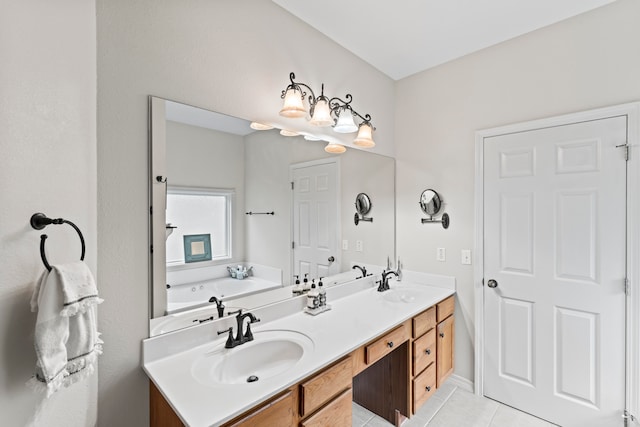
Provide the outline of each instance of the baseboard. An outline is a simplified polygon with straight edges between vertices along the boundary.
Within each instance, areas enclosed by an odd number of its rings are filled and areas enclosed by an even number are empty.
[[[449,378],[448,380],[451,384],[456,386],[461,389],[472,393],[474,392],[474,383],[471,381],[463,377],[458,375],[452,374]]]

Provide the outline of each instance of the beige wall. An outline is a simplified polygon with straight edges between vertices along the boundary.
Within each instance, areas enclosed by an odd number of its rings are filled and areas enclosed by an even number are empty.
[[[147,115],[147,95],[154,95],[247,119],[262,119],[276,115],[281,107],[280,94],[288,82],[288,74],[293,70],[301,80],[318,86],[322,83],[335,94],[352,93],[356,104],[366,106],[378,129],[376,139],[381,149],[391,150],[394,124],[393,108],[394,84],[391,80],[271,2],[262,0],[192,0],[188,2],[177,0],[97,0],[98,86],[98,191],[100,195],[98,210],[101,291],[109,304],[102,308],[101,315],[104,340],[110,344],[101,362],[99,386],[99,424],[103,426],[142,426],[148,423],[148,384],[141,367],[141,340],[148,336],[148,296]]]
[[[79,259],[80,246],[76,232],[66,225],[51,225],[41,232],[29,227],[29,219],[33,213],[42,212],[53,218],[61,217],[71,220],[82,230],[86,243],[86,262],[95,275],[97,266],[96,185],[96,89],[95,3],[91,0],[63,0],[52,2],[40,0],[0,1],[0,168],[0,325],[0,425],[7,426],[85,427],[95,425],[97,417],[97,374],[46,399],[24,386],[34,371],[36,359],[33,341],[36,314],[30,312],[29,301],[37,279],[44,270],[39,253],[40,234],[45,233],[49,236],[46,247],[50,264]],[[108,340],[104,349],[111,351]]]
[[[473,380],[474,293],[472,284],[473,266],[460,265],[460,250],[474,246],[474,134],[477,130],[589,109],[640,100],[640,59],[639,50],[640,30],[637,19],[640,15],[640,3],[636,0],[620,0],[615,3],[404,79],[397,83],[395,140],[398,172],[397,195],[397,228],[398,250],[406,269],[456,276],[459,296],[457,309],[456,374]],[[419,221],[421,214],[417,204],[420,193],[427,188],[434,188],[444,197],[446,211],[451,215],[451,226],[447,231],[436,225],[422,225]],[[447,259],[445,263],[434,260],[437,247],[447,248]]]

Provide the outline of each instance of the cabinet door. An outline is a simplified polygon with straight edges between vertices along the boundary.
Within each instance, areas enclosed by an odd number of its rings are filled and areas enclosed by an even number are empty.
[[[454,340],[455,332],[454,317],[450,316],[437,325],[437,332],[436,341],[437,345],[436,352],[437,386],[439,388],[449,375],[453,374],[454,366]]]

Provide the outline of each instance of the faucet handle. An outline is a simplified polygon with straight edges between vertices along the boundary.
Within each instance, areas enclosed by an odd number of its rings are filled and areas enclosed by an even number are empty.
[[[230,327],[228,329],[221,331],[217,331],[218,335],[224,334],[224,333],[228,332],[228,336],[227,340],[225,344],[225,348],[232,348],[236,346],[237,345],[233,337],[233,329],[234,328]]]

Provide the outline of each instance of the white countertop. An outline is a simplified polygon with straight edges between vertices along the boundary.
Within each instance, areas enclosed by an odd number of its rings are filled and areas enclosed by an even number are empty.
[[[217,426],[233,418],[344,356],[399,324],[455,293],[455,280],[451,277],[454,287],[440,287],[402,282],[391,282],[396,289],[419,288],[419,292],[411,293],[409,298],[395,300],[389,292],[378,293],[373,286],[343,298],[327,301],[333,308],[314,317],[299,310],[280,318],[251,325],[253,332],[258,337],[260,331],[284,329],[304,334],[313,340],[314,347],[292,368],[281,374],[253,383],[225,385],[206,385],[195,379],[191,372],[194,361],[226,342],[226,333],[218,337],[213,330],[206,331],[209,337],[216,336],[214,340],[183,350],[184,343],[174,345],[176,352],[165,351],[165,354],[145,348],[154,346],[153,340],[163,339],[163,348],[171,339],[180,340],[179,331],[172,337],[161,337],[151,338],[142,342],[145,353],[144,370],[183,422],[190,427]],[[220,323],[215,329],[226,329]],[[203,341],[191,339],[195,343]]]

